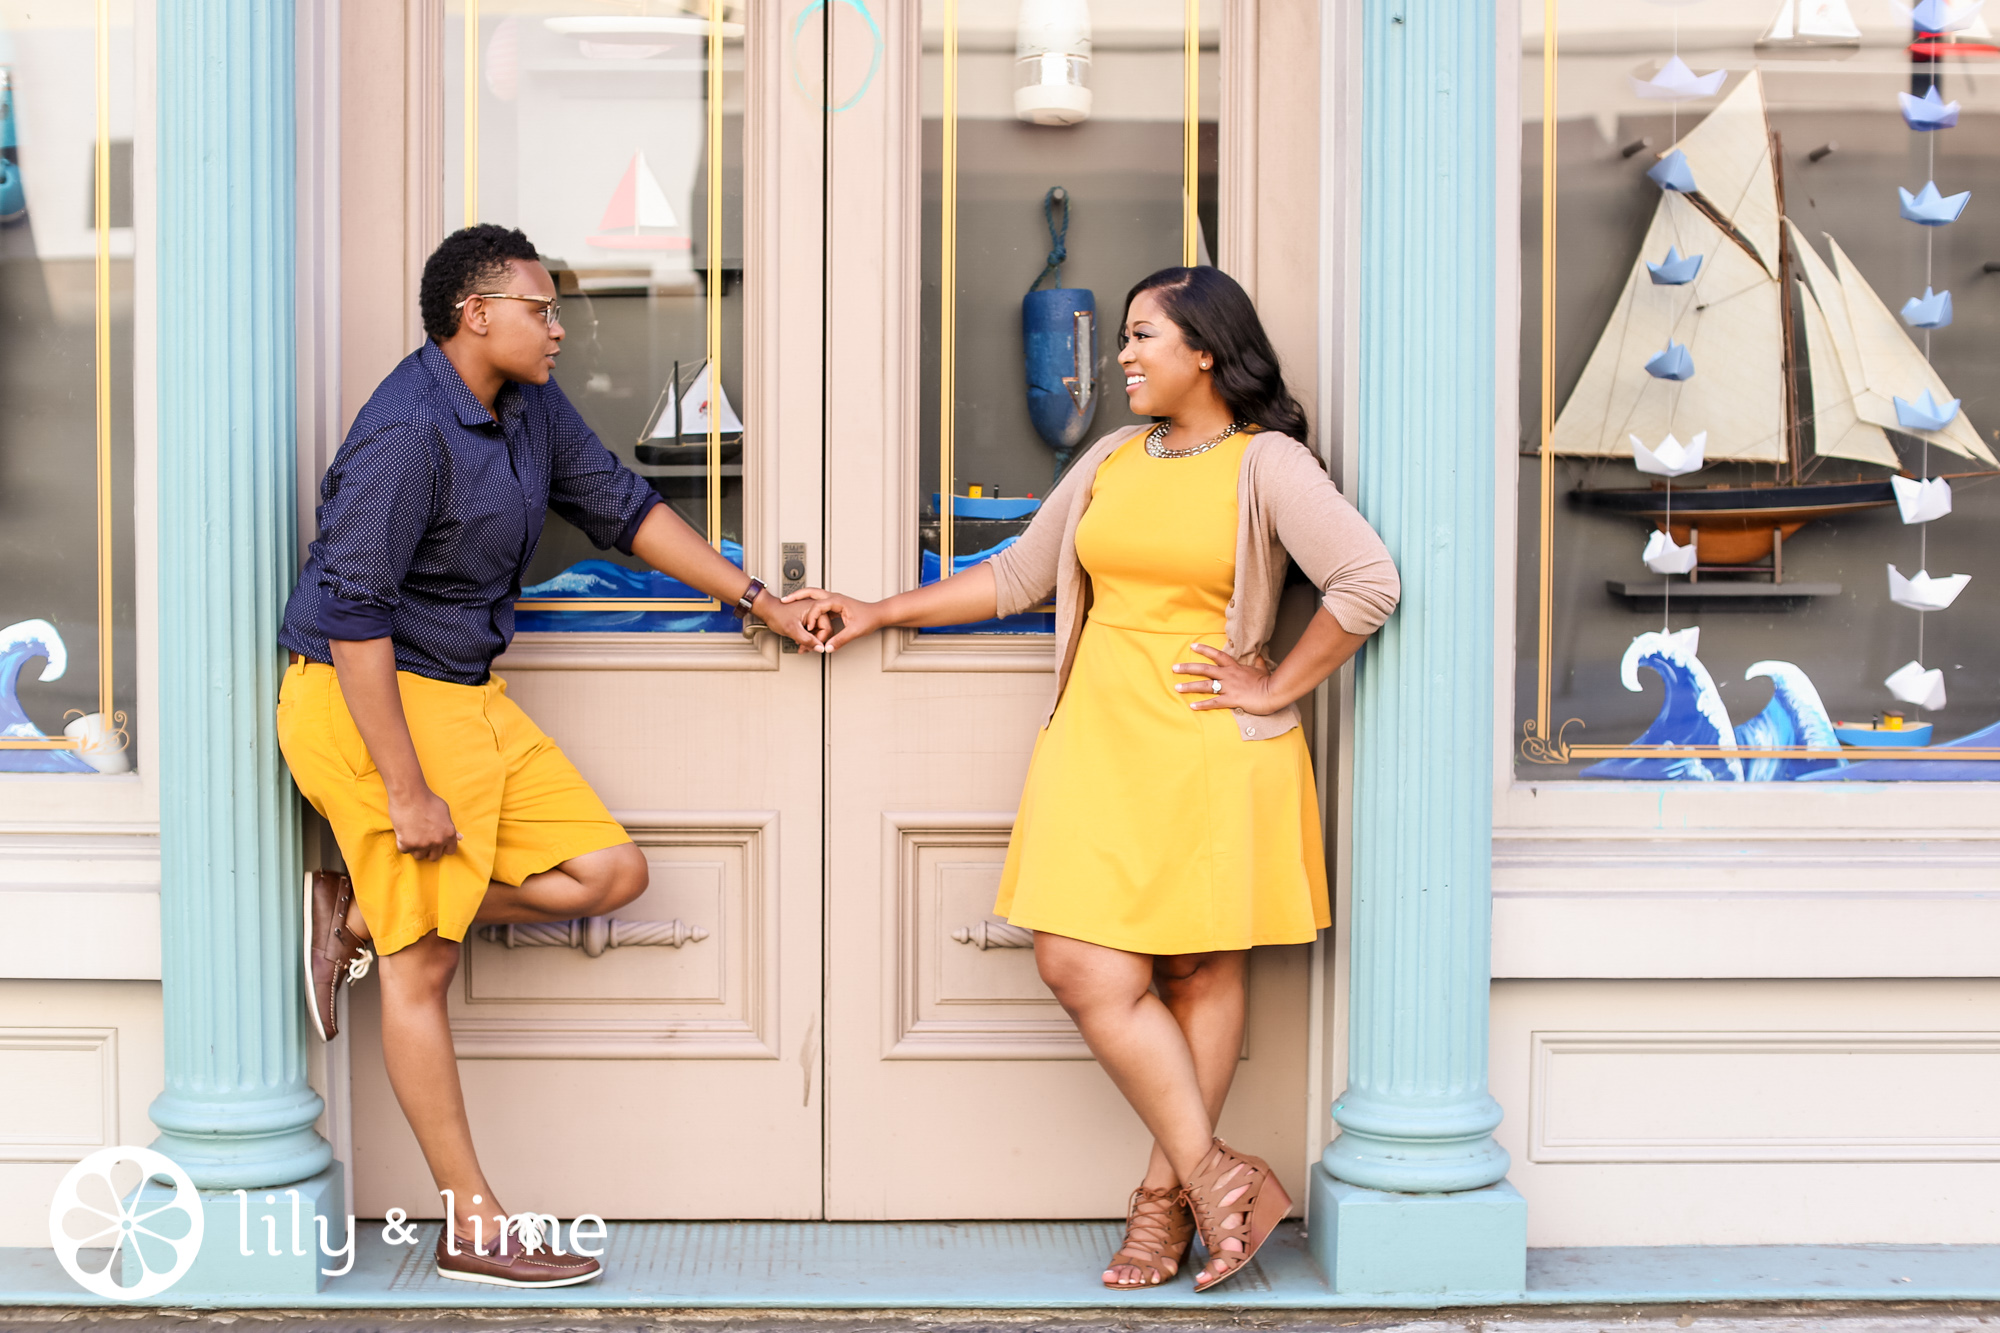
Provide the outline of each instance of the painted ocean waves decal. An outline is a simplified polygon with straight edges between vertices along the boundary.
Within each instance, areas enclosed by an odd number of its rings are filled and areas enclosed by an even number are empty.
[[[42,740],[49,739],[27,716],[18,699],[18,680],[27,663],[40,658],[45,663],[37,678],[43,684],[60,679],[67,669],[67,647],[54,625],[44,619],[30,619],[0,629],[0,740]],[[73,750],[0,749],[0,772],[67,773],[90,773],[96,771]]]
[[[1794,663],[1772,660],[1755,662],[1745,673],[1745,679],[1770,679],[1773,695],[1761,711],[1743,724],[1733,726],[1717,686],[1698,656],[1699,630],[1693,627],[1675,633],[1650,632],[1634,637],[1621,662],[1621,681],[1627,690],[1642,692],[1641,666],[1657,677],[1667,692],[1657,716],[1631,746],[1661,748],[1661,755],[1604,760],[1583,770],[1584,778],[1660,781],[2000,781],[2000,760],[1847,759],[1834,723],[1807,673]],[[2000,748],[2000,722],[1929,750]],[[1826,758],[1737,755],[1731,751],[1798,748],[1827,752]],[[1697,748],[1719,750],[1722,754],[1705,756],[1674,752]]]

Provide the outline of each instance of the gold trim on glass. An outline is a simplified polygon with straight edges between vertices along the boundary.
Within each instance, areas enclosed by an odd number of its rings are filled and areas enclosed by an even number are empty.
[[[1558,0],[1544,0],[1542,174],[1540,402],[1537,684],[1535,717],[1524,722],[1517,752],[1524,761],[1536,764],[1563,764],[1582,759],[1651,758],[1668,754],[1686,758],[1903,759],[1938,761],[2000,760],[2000,748],[1878,747],[1843,746],[1836,749],[1605,745],[1570,745],[1566,740],[1567,730],[1586,726],[1579,717],[1552,723],[1552,697],[1554,464],[1551,443],[1555,414],[1554,328],[1555,316],[1558,170],[1557,147],[1558,72]]]
[[[114,567],[112,476],[111,253],[111,180],[110,157],[111,113],[111,0],[97,0],[95,44],[95,117],[94,174],[95,286],[94,290],[96,482],[97,496],[97,586],[99,642],[99,710],[107,728],[122,733],[125,718],[114,710]]]
[[[706,451],[706,522],[708,543],[719,552],[722,544],[721,418],[713,403],[720,390],[722,335],[724,141],[723,70],[726,29],[722,0],[710,0],[707,36],[707,249],[704,340],[711,395]],[[477,225],[479,138],[478,95],[480,72],[479,27],[480,0],[464,0],[464,111],[463,158],[465,226]],[[718,598],[522,598],[515,601],[516,611],[572,612],[614,610],[669,612],[713,612],[724,607]]]
[[[953,575],[955,476],[955,370],[957,172],[958,40],[958,0],[944,0],[941,57],[939,382],[939,580]],[[1182,265],[1194,267],[1198,253],[1200,0],[1185,0],[1182,225]]]

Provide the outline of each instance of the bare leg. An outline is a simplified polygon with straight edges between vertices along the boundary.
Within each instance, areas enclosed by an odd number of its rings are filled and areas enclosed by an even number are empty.
[[[1247,950],[1167,956],[1154,958],[1153,975],[1155,989],[1187,1040],[1205,1110],[1211,1123],[1218,1122],[1240,1058],[1246,1011]],[[1149,1189],[1170,1188],[1182,1182],[1156,1139],[1142,1184]],[[1144,1279],[1140,1269],[1121,1265],[1111,1270],[1112,1280],[1122,1285],[1140,1285]]]
[[[460,956],[460,945],[432,933],[406,947],[381,957],[383,1050],[390,1081],[440,1191],[451,1190],[455,1205],[452,1220],[461,1235],[473,1237],[472,1216],[481,1216],[480,1237],[491,1241],[506,1215],[479,1165],[470,1132],[449,1024],[447,998]],[[476,920],[510,922],[556,921],[609,912],[634,900],[648,885],[644,856],[630,843],[576,857],[517,886],[493,884]],[[358,908],[349,917],[367,938]]]

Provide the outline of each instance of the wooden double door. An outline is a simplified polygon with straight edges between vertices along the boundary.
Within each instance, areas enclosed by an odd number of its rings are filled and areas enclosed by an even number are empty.
[[[613,921],[468,941],[451,1008],[469,1111],[485,1168],[512,1207],[623,1218],[1062,1218],[1116,1215],[1142,1172],[1148,1139],[1037,976],[1031,951],[990,912],[1014,810],[1053,679],[1049,635],[891,635],[854,644],[830,659],[781,651],[769,634],[528,632],[496,667],[512,694],[564,748],[649,855],[653,887]],[[918,578],[925,510],[922,261],[923,42],[916,5],[861,6],[753,3],[743,48],[742,519],[747,568],[771,582],[797,577],[879,597]],[[1234,1142],[1271,1159],[1300,1199],[1307,1148],[1308,947],[1260,950],[1252,965],[1251,1027],[1225,1128]],[[435,1214],[438,1201],[382,1071],[374,984],[362,984],[350,1014],[355,1205],[362,1216]]]

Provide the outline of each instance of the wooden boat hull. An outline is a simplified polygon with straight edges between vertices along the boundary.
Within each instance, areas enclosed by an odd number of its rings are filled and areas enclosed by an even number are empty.
[[[1671,520],[1666,488],[1578,490],[1571,493],[1575,503],[1651,522],[1654,527],[1669,527],[1676,542],[1686,544],[1696,530],[1703,564],[1746,565],[1771,557],[1777,532],[1789,538],[1810,521],[1894,505],[1894,492],[1886,480],[1791,485],[1676,488],[1671,493]]]

